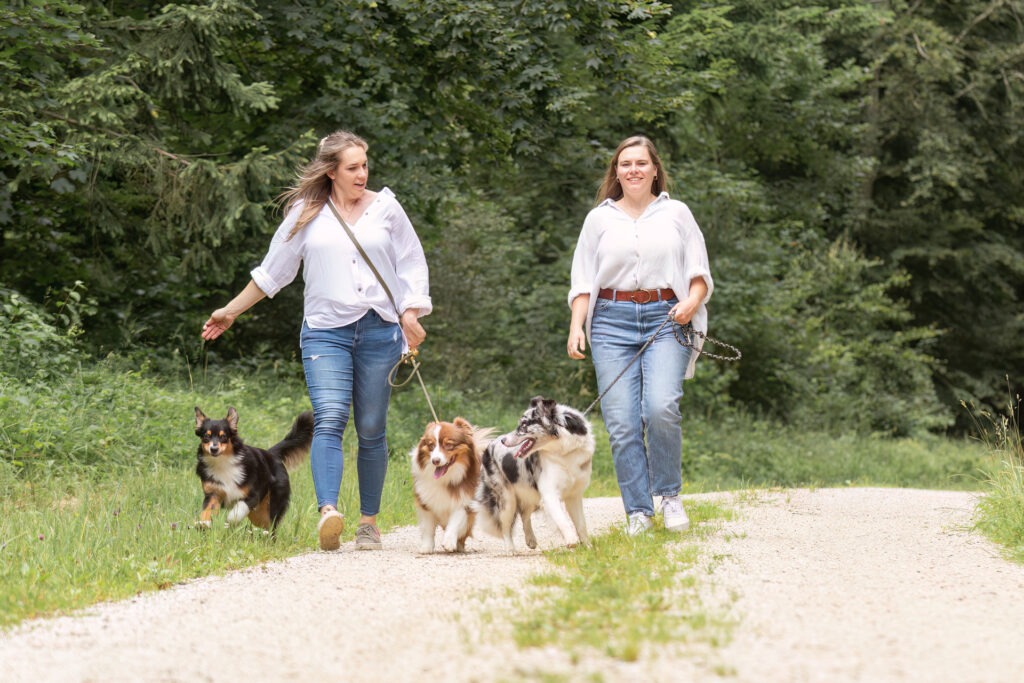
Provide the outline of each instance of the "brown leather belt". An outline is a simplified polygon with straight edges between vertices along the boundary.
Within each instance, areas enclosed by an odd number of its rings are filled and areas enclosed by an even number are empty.
[[[598,298],[620,301],[631,301],[638,304],[644,304],[661,300],[668,300],[676,296],[672,289],[646,289],[630,291],[624,290],[600,289],[598,293]]]

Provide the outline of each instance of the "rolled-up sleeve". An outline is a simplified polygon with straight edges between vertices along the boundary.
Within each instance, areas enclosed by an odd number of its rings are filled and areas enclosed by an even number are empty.
[[[278,292],[294,280],[302,263],[301,249],[298,236],[289,240],[288,235],[298,218],[300,206],[295,206],[289,212],[275,233],[268,251],[260,265],[251,272],[251,276],[256,285],[270,298],[274,297]]]
[[[421,317],[432,312],[432,301],[429,295],[429,270],[422,245],[409,218],[400,204],[396,200],[390,208],[389,222],[392,229],[392,238],[396,257],[395,270],[400,284],[399,305],[402,312],[411,309],[416,309]]]
[[[710,270],[709,260],[704,238],[702,232],[688,207],[684,206],[681,218],[684,247],[682,254],[683,260],[681,267],[683,279],[687,284],[697,277],[703,278],[707,285],[707,292],[702,302],[706,304],[711,297],[714,285]]]
[[[568,304],[571,308],[574,299],[583,294],[592,294],[597,265],[597,241],[595,232],[596,227],[589,214],[581,231],[573,257],[570,280],[570,289],[568,295]]]

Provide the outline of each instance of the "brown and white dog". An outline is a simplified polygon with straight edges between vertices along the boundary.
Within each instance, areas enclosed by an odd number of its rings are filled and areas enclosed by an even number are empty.
[[[464,552],[466,539],[471,535],[475,517],[471,504],[479,483],[481,455],[493,430],[476,429],[463,417],[456,417],[453,422],[430,422],[419,442],[410,452],[413,484],[421,535],[420,553],[432,553],[435,547],[435,533],[438,526],[443,529],[442,546],[446,552]]]

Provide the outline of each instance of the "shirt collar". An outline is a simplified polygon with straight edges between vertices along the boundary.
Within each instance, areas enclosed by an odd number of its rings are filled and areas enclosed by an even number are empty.
[[[670,199],[668,191],[663,191],[653,200],[652,204],[664,200]],[[597,206],[603,206],[610,205],[614,204],[616,200],[614,200],[611,198],[606,198]]]

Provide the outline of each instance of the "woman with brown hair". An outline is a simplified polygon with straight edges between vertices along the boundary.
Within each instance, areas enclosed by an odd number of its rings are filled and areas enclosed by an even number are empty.
[[[358,437],[357,469],[361,515],[355,539],[357,549],[381,549],[376,521],[387,467],[386,419],[390,395],[388,374],[405,349],[416,349],[427,336],[418,319],[432,311],[425,254],[413,227],[395,195],[386,187],[377,192],[368,189],[368,144],[349,131],[338,131],[320,140],[315,158],[300,171],[297,185],[282,194],[286,213],[260,266],[253,270],[251,282],[228,305],[213,312],[202,328],[203,339],[215,340],[244,312],[267,296],[271,297],[294,280],[301,264],[305,283],[304,314],[300,342],[307,385],[314,412],[314,431],[310,460],[321,519],[317,528],[321,549],[332,550],[339,548],[344,516],[336,509],[343,470],[342,438],[351,412]],[[375,267],[370,267],[341,223],[345,221]]]
[[[622,140],[612,157],[597,197],[597,206],[586,216],[574,255],[569,296],[571,319],[566,351],[571,358],[583,359],[589,337],[600,392],[602,412],[609,435],[616,473],[628,520],[627,533],[635,536],[653,527],[654,496],[660,497],[665,529],[676,531],[688,530],[689,522],[680,498],[682,441],[680,404],[684,378],[692,377],[698,353],[678,343],[672,324],[663,326],[667,316],[680,325],[690,322],[698,331],[707,332],[707,301],[714,289],[703,236],[687,205],[668,196],[667,175],[653,143],[642,135]]]

